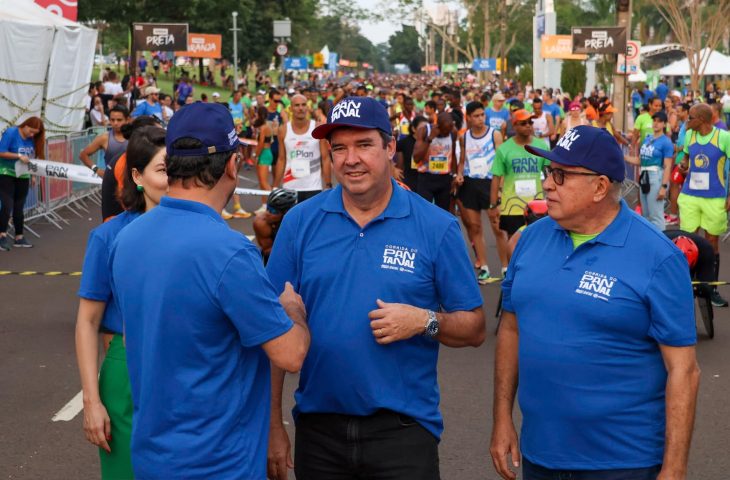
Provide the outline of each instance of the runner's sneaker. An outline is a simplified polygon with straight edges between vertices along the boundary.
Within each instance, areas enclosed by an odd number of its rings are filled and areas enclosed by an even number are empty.
[[[665,215],[666,226],[667,225],[678,225],[679,223],[679,218],[677,215],[673,215],[669,214],[670,215]]]
[[[233,219],[233,215],[226,210],[224,208],[221,213],[222,218],[225,220],[230,220],[232,217]]]
[[[266,204],[262,204],[258,209],[254,211],[254,214],[261,214],[267,211],[267,206]]]
[[[253,214],[239,207],[239,208],[235,210],[232,214],[233,218],[250,218]]]
[[[720,296],[719,292],[717,290],[713,290],[711,294],[711,302],[714,307],[728,307],[728,303],[724,298]]]
[[[9,251],[11,250],[10,246],[11,242],[10,241],[10,237],[6,235],[7,236],[4,236],[0,237],[0,251]]]
[[[19,238],[21,239],[15,239],[13,246],[19,248],[32,248],[33,246],[32,244],[27,241],[24,237]]]
[[[490,278],[490,273],[489,269],[486,265],[481,267],[480,266],[479,272],[477,277],[478,281],[479,284],[482,285],[486,284]]]

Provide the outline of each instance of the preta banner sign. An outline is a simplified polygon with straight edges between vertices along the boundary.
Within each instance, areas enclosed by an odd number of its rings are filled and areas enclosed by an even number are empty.
[[[60,16],[72,21],[77,21],[77,16],[78,4],[77,0],[35,0],[35,3],[45,8],[49,11]]]
[[[188,50],[188,24],[169,24],[135,23],[133,26],[133,41],[135,50],[146,51],[184,51]]]
[[[572,53],[577,54],[614,54],[625,53],[627,44],[626,31],[625,27],[572,27]]]

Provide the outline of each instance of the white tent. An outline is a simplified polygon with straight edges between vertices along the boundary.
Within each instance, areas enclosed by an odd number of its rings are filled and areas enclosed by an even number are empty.
[[[702,57],[706,55],[704,75],[730,75],[730,57],[716,51],[711,51],[707,56],[708,49],[703,49],[701,53]],[[689,60],[685,58],[669,65],[659,70],[659,74],[663,76],[690,76]]]
[[[91,76],[97,32],[51,13],[30,0],[0,0],[0,43],[2,47],[0,57],[0,132],[30,116],[40,116],[44,121],[48,135],[69,133],[80,130],[83,126],[84,112],[89,80]]]

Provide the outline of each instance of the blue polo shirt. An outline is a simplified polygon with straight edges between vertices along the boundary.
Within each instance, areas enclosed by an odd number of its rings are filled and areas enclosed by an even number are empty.
[[[150,116],[154,116],[162,120],[162,109],[160,104],[156,103],[151,105],[146,101],[144,101],[139,104],[131,114],[134,118],[145,115]]]
[[[135,478],[170,478],[265,479],[269,423],[270,393],[269,360],[260,345],[287,332],[293,325],[282,308],[264,269],[258,249],[240,233],[230,229],[217,212],[202,203],[163,197],[160,205],[133,222],[118,235],[111,257],[112,286],[124,320],[128,364],[134,408],[131,449]]]
[[[341,186],[318,195],[288,211],[279,231],[266,269],[277,291],[283,291],[285,281],[290,281],[302,297],[306,306],[311,337],[311,346],[301,372],[294,411],[295,419],[299,413],[333,413],[368,416],[379,409],[389,409],[412,417],[438,438],[443,430],[437,379],[438,342],[422,335],[387,345],[376,344],[370,325],[369,312],[377,309],[376,300],[407,304],[436,311],[442,309],[447,312],[472,310],[482,305],[482,300],[457,219],[413,193],[400,188],[393,181],[393,193],[385,211],[362,228],[352,219],[343,206]]]
[[[524,231],[517,245],[502,286],[504,310],[516,313],[519,331],[519,402],[523,417],[521,441],[522,454],[532,462],[551,469],[580,470],[639,468],[661,464],[663,460],[665,425],[665,392],[667,376],[659,345],[682,347],[696,344],[696,335],[692,288],[686,259],[667,237],[633,211],[622,200],[619,214],[602,233],[575,249],[568,232],[549,217],[539,220]]]
[[[122,318],[112,292],[110,279],[109,260],[113,244],[119,232],[133,220],[138,217],[139,213],[126,211],[95,228],[89,235],[83,266],[82,274],[78,296],[85,299],[107,303],[101,325],[103,330],[117,334],[123,334]]]

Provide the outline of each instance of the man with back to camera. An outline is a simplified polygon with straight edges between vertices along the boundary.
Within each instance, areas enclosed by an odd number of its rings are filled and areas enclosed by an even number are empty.
[[[685,257],[657,228],[633,212],[621,198],[621,183],[626,175],[622,151],[611,135],[603,129],[580,125],[564,136],[552,152],[528,146],[526,150],[549,159],[544,182],[549,215],[526,228],[515,249],[503,285],[503,310],[495,354],[494,421],[490,452],[497,472],[505,479],[517,478],[508,464],[509,457],[516,468],[522,458],[524,479],[567,478],[579,480],[633,479],[685,479],[699,382],[699,370],[695,355],[696,335],[692,289]],[[513,424],[512,410],[517,390],[523,419],[520,442]]]
[[[482,301],[457,219],[400,187],[391,178],[391,159],[396,148],[387,111],[373,98],[349,97],[330,112],[328,122],[313,131],[314,138],[329,139],[338,186],[294,207],[284,217],[266,269],[278,290],[289,280],[300,293],[308,309],[313,346],[304,364],[295,396],[296,458],[291,462],[289,440],[283,425],[281,399],[284,376],[281,370],[273,369],[273,402],[269,456],[269,477],[284,480],[293,464],[298,480],[379,478],[431,480],[439,478],[438,441],[442,430],[436,369],[439,342],[454,347],[479,346],[486,337]]]
[[[134,410],[131,453],[136,478],[229,478],[266,479],[265,464],[270,402],[270,364],[294,372],[300,369],[310,341],[302,299],[287,285],[278,299],[268,280],[257,248],[240,233],[230,229],[219,214],[236,187],[242,157],[232,117],[224,105],[195,103],[179,110],[170,122],[166,139],[169,192],[156,207],[119,233],[110,260],[113,291],[123,318]],[[243,295],[239,286],[248,286]]]

